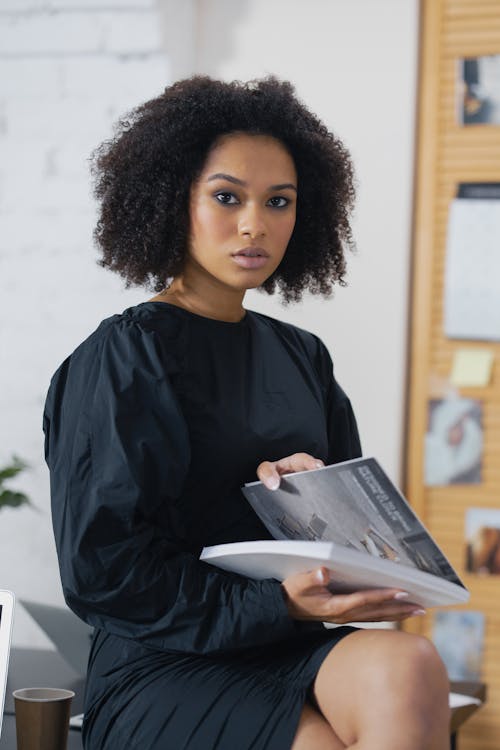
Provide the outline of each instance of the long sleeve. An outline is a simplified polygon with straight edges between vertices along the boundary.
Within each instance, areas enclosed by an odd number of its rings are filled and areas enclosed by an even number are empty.
[[[81,345],[58,369],[51,381],[44,412],[45,456],[50,470],[53,524],[65,600],[74,612],[90,624],[121,636],[132,637],[161,650],[209,654],[282,640],[297,633],[296,623],[290,618],[277,580],[254,581],[216,569],[198,560],[183,537],[182,517],[175,505],[190,467],[190,446],[188,429],[177,398],[168,379],[155,334],[126,319],[116,319],[101,334]]]

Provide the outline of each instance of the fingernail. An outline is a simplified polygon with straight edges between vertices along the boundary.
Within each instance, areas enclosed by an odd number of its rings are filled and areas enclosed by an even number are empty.
[[[279,486],[280,482],[278,478],[276,477],[272,477],[267,480],[266,481],[266,485],[269,489],[274,490],[276,490]]]
[[[323,463],[320,461],[316,461],[315,463],[315,467],[317,468],[321,468],[323,467]]]
[[[407,592],[399,592],[395,594],[393,598],[396,600],[404,599],[409,597],[409,593]]]
[[[417,609],[412,612],[412,615],[420,616],[426,614],[426,610],[422,609]]]
[[[316,576],[317,579],[319,583],[324,584],[326,583],[328,579],[326,573],[321,569],[317,571]]]

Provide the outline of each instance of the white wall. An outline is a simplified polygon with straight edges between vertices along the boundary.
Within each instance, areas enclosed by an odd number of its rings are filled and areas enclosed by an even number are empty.
[[[349,392],[358,415],[365,452],[375,452],[396,479],[400,471],[404,390],[417,30],[417,0],[198,0],[0,0],[0,410],[0,465],[16,452],[32,464],[31,471],[21,476],[14,485],[30,494],[38,510],[0,511],[0,587],[12,588],[19,596],[59,604],[62,600],[50,520],[48,472],[43,460],[42,409],[50,377],[62,360],[103,318],[151,295],[139,289],[125,291],[120,279],[96,266],[91,234],[96,214],[91,197],[87,159],[93,147],[111,134],[111,124],[122,113],[157,93],[172,80],[198,71],[229,79],[249,79],[271,71],[294,82],[301,97],[343,138],[353,154],[359,181],[359,198],[354,229],[359,251],[350,264],[349,285],[328,302],[309,297],[299,307],[282,308],[277,300],[250,291],[244,304],[319,333],[333,354],[339,380]],[[46,639],[18,607],[14,637],[16,645],[47,645]]]
[[[0,511],[0,588],[11,588],[20,597],[57,604],[63,602],[51,526],[48,471],[43,458],[42,410],[50,378],[59,364],[103,318],[145,299],[142,290],[124,290],[122,280],[96,266],[91,235],[95,219],[87,160],[93,148],[112,134],[112,123],[127,110],[161,91],[171,80],[159,26],[155,0],[0,0],[0,337],[1,347],[0,388],[0,466],[16,452],[33,466],[12,485],[30,495],[37,509],[4,510]],[[48,645],[46,640],[21,607],[17,608],[13,643],[25,645]]]

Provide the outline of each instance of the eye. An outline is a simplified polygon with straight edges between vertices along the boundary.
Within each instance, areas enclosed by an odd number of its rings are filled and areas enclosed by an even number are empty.
[[[215,196],[218,201],[223,204],[227,204],[231,205],[237,203],[238,201],[236,197],[233,193],[227,192],[218,192]]]
[[[290,202],[290,200],[289,199],[282,196],[274,196],[276,197],[272,197],[269,201],[269,204],[274,208],[283,208],[287,206]]]

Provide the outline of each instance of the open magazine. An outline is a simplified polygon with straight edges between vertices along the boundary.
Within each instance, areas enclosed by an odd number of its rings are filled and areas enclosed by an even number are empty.
[[[283,580],[292,574],[309,570],[322,565],[329,568],[331,574],[330,589],[336,593],[383,587],[400,588],[408,592],[411,601],[426,607],[463,603],[469,600],[469,593],[444,555],[402,495],[374,457],[356,459],[312,470],[283,475],[278,490],[270,490],[260,481],[248,483],[242,487],[243,493],[274,539],[224,544],[204,548],[199,559],[224,569],[257,579],[268,578]]]

